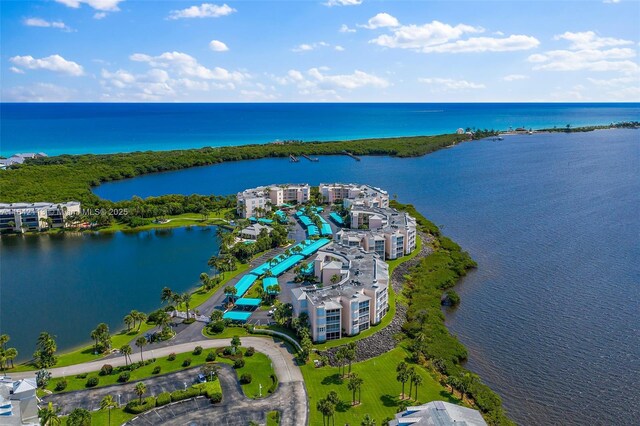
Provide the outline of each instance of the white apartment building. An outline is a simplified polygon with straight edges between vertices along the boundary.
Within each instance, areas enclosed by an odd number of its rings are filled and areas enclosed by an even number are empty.
[[[330,183],[321,183],[319,186],[319,191],[326,203],[333,204],[336,202],[342,201],[345,208],[349,208],[352,205],[361,205],[369,207],[381,207],[385,208],[389,206],[389,196],[387,191],[368,185],[352,184]]]
[[[25,425],[32,426],[40,425],[38,414],[38,399],[36,395],[37,386],[35,377],[19,380],[13,380],[8,377],[0,377],[0,425],[13,426],[21,426]]]
[[[81,206],[80,202],[74,201],[63,203],[49,203],[45,202],[35,203],[0,203],[0,231],[11,230],[18,232],[23,232],[29,230],[40,230],[45,229],[49,226],[46,219],[51,219],[51,227],[56,228],[63,227],[65,218],[72,214],[80,214],[81,210]]]
[[[292,289],[293,315],[298,316],[305,311],[309,315],[312,341],[323,342],[357,334],[380,322],[389,309],[388,291],[389,281],[388,265],[375,253],[366,251],[359,247],[352,247],[333,243],[320,250],[313,261],[315,275],[322,285],[302,287]]]
[[[381,208],[352,205],[350,212],[351,229],[339,231],[336,235],[336,240],[344,244],[353,246],[358,245],[368,251],[374,251],[382,256],[382,260],[392,260],[409,254],[416,248],[417,229],[416,220],[406,212],[400,212],[391,208]],[[384,240],[384,254],[380,254],[381,250],[382,240]]]
[[[287,203],[293,203],[300,204],[309,201],[310,193],[310,188],[308,184],[273,184],[275,185],[263,186],[246,190],[237,194],[237,212],[240,217],[247,218],[256,215],[256,211],[262,210],[267,211],[271,210],[272,206],[278,206]]]

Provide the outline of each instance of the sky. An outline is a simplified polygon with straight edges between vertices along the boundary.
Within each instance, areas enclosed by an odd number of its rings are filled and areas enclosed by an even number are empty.
[[[398,1],[348,0],[290,1],[232,1],[216,2],[182,1],[78,0],[0,1],[0,93],[2,102],[609,102],[640,101],[640,0],[558,1]]]

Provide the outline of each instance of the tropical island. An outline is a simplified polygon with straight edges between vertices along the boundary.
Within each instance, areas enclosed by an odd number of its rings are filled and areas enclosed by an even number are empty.
[[[99,324],[91,334],[94,344],[79,351],[58,355],[54,336],[44,332],[39,337],[32,362],[8,368],[11,378],[29,381],[43,401],[40,418],[50,419],[66,414],[67,424],[76,424],[74,418],[92,418],[96,424],[112,414],[118,423],[141,424],[148,410],[169,422],[183,417],[163,417],[170,411],[160,408],[172,403],[215,416],[217,404],[225,408],[225,397],[237,401],[273,395],[265,404],[249,404],[252,421],[278,421],[270,424],[319,424],[336,420],[356,424],[394,424],[396,414],[402,416],[408,407],[419,406],[422,414],[429,417],[432,409],[445,410],[453,420],[457,415],[487,424],[511,424],[501,406],[501,399],[461,364],[467,356],[465,348],[446,330],[441,305],[459,299],[451,287],[476,263],[410,205],[400,204],[382,189],[360,184],[325,183],[313,188],[306,184],[278,184],[250,189],[223,199],[226,205],[233,199],[236,207],[225,212],[234,219],[220,228],[221,249],[208,262],[218,273],[201,275],[202,288],[193,293],[177,294],[165,287],[160,294],[164,307],[146,315],[135,310],[123,319],[128,329],[113,335],[106,324]],[[157,383],[170,380],[174,376],[196,378],[203,383],[147,396]],[[268,402],[295,394],[300,397],[290,410]],[[73,406],[65,402],[71,389],[87,395]],[[241,383],[244,395],[227,394],[234,380]],[[199,401],[208,398],[212,403],[203,408]],[[269,360],[274,369],[266,368],[262,360]],[[278,368],[279,363],[287,365],[286,374]],[[449,403],[468,408],[449,409]],[[104,408],[91,413],[104,400]],[[126,395],[126,404],[115,396]]]

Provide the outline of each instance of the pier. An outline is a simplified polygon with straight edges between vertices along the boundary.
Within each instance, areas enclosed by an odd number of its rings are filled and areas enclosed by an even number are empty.
[[[311,162],[319,162],[319,158],[314,158],[307,156],[309,155],[303,154],[301,156],[306,159],[310,161]]]
[[[299,162],[299,159],[292,154],[290,154],[289,159],[290,157],[290,162]]]
[[[361,159],[353,154],[345,150],[343,153],[344,154],[352,158],[357,161],[361,161]]]

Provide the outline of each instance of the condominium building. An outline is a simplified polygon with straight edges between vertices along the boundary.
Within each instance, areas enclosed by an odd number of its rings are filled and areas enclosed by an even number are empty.
[[[40,424],[38,413],[38,399],[36,395],[37,386],[35,377],[19,380],[13,380],[8,377],[0,377],[0,425],[13,426],[22,426],[24,425],[35,426]]]
[[[315,278],[322,284],[292,289],[293,315],[298,316],[305,311],[309,315],[312,341],[322,342],[356,334],[380,322],[389,309],[388,291],[389,281],[388,265],[375,253],[366,251],[359,247],[351,247],[334,243],[322,248],[313,260]]]
[[[22,232],[30,230],[41,230],[49,227],[58,228],[64,226],[65,218],[72,214],[80,214],[81,210],[81,206],[80,202],[74,201],[63,203],[48,203],[44,202],[36,203],[0,203],[0,231],[13,230],[17,232]]]
[[[352,184],[330,183],[332,184],[321,183],[319,187],[319,191],[326,203],[333,204],[341,201],[346,209],[353,205],[361,205],[369,207],[381,207],[385,208],[389,206],[389,197],[387,192],[381,189],[368,185]]]
[[[401,212],[391,208],[384,208],[360,206],[353,205],[350,211],[351,230],[344,229],[336,234],[336,240],[348,245],[358,245],[368,251],[375,251],[385,260],[392,260],[409,254],[416,248],[417,229],[416,220],[406,212]],[[381,253],[381,240],[384,240],[384,254]]]
[[[255,215],[259,212],[271,210],[272,206],[278,206],[287,203],[293,203],[300,204],[309,201],[310,192],[310,188],[308,184],[273,184],[275,185],[263,186],[246,190],[237,194],[237,212],[240,217],[247,218]]]
[[[3,169],[9,166],[20,164],[23,164],[26,159],[36,158],[47,157],[47,154],[41,152],[39,153],[19,153],[15,154],[10,157],[0,159],[0,169]]]

